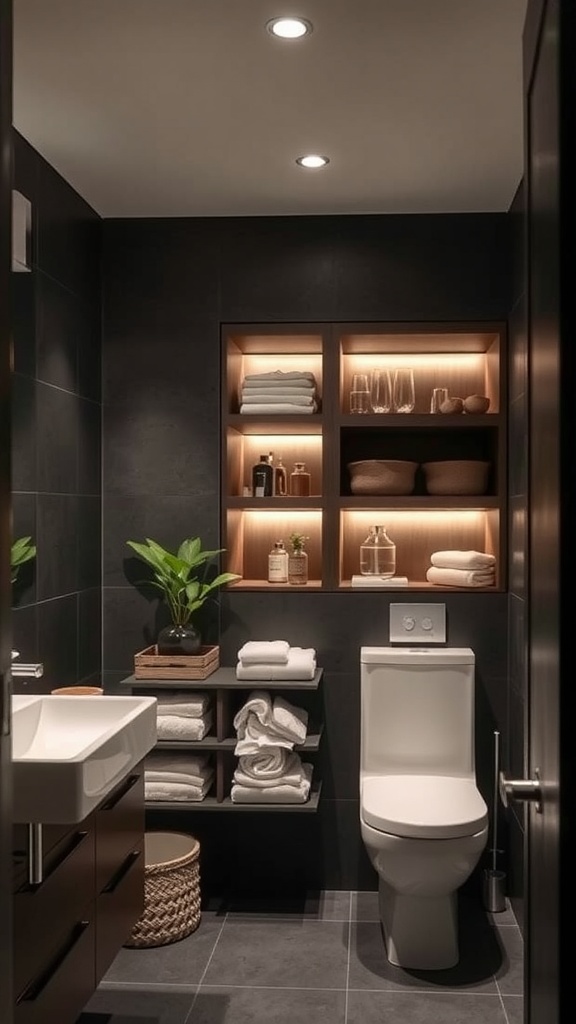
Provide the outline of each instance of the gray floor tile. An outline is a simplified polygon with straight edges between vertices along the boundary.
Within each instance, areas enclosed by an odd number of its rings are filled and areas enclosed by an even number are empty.
[[[502,999],[508,1019],[508,1024],[523,1024],[524,1018],[524,1013],[523,996],[503,996]]]
[[[524,946],[522,937],[519,929],[507,928],[495,929],[502,952],[502,963],[496,974],[496,978],[499,990],[504,995],[522,995],[524,982]]]
[[[353,892],[352,897],[351,920],[356,921],[368,921],[379,922],[378,891],[373,892]]]
[[[347,1024],[507,1024],[498,995],[478,994],[459,995],[453,993],[377,992],[350,992],[348,1004]]]
[[[380,923],[358,922],[352,924],[349,978],[350,989],[400,990],[412,989],[476,991],[498,993],[493,976],[494,964],[487,964],[487,958],[482,953],[482,943],[478,943],[476,951],[461,937],[460,962],[453,969],[438,971],[408,971],[392,965],[387,959]]]
[[[308,892],[302,899],[270,900],[258,900],[248,899],[244,901],[234,900],[227,908],[229,918],[246,917],[271,920],[284,918],[291,920],[297,919],[339,921],[348,921],[350,916],[350,891],[330,891],[326,890],[321,892]]]
[[[148,988],[139,985],[122,988],[118,986],[110,988],[100,987],[90,1000],[85,1009],[89,1024],[93,1024],[92,1014],[103,1014],[102,1023],[111,1024],[185,1024],[194,999],[196,989],[177,989],[171,986]],[[78,1024],[85,1024],[81,1017]]]
[[[207,988],[202,985],[186,1024],[345,1024],[345,993],[336,991],[252,988]]]
[[[282,920],[267,923],[261,920],[227,919],[203,981],[205,985],[294,987],[299,988],[345,988],[346,982],[348,924],[344,922],[301,921],[297,922]]]
[[[199,927],[189,936],[179,941],[164,946],[140,949],[121,949],[102,981],[118,983],[147,983],[196,985],[200,981],[223,926],[223,919],[203,914]]]

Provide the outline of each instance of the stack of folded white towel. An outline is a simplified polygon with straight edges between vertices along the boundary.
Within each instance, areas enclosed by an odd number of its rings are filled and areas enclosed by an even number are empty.
[[[174,740],[197,741],[203,739],[209,731],[212,724],[213,716],[210,694],[206,692],[176,691],[164,691],[157,693],[157,740]]]
[[[305,709],[295,707],[279,695],[272,699],[267,691],[253,690],[233,719],[237,735],[235,750],[239,760],[233,776],[231,800],[238,803],[305,803],[309,798],[313,766],[303,762],[294,748],[295,743],[302,744],[307,736],[308,714]]]
[[[160,751],[153,751],[145,758],[144,773],[145,801],[188,801],[197,802],[203,800],[209,791],[214,775],[214,769],[210,763],[208,754],[178,753],[164,753]]]
[[[426,574],[428,582],[438,585],[461,587],[486,587],[495,585],[496,559],[494,555],[473,550],[446,550],[434,552],[431,556],[431,564]]]
[[[315,648],[291,647],[286,640],[276,640],[274,641],[249,641],[240,648],[237,655],[236,677],[241,680],[304,680],[314,678],[317,666]]]
[[[319,404],[316,379],[313,373],[308,371],[283,371],[277,370],[266,373],[248,374],[243,378],[240,395],[240,413],[245,414],[310,414],[316,412]]]

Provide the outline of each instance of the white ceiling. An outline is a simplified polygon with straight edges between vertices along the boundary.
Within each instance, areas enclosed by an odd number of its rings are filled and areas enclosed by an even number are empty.
[[[522,175],[522,31],[527,0],[296,0],[120,0],[14,0],[14,124],[25,137],[103,217],[484,212],[508,210]],[[272,38],[264,26],[270,17],[289,13],[311,19],[315,30],[303,41],[289,43]],[[310,151],[329,155],[331,163],[324,171],[305,171],[294,164],[296,157]]]

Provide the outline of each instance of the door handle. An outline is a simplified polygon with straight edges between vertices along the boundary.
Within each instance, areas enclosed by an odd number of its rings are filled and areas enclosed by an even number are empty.
[[[539,770],[537,767],[534,772],[535,778],[531,779],[508,779],[503,772],[499,772],[499,791],[500,797],[504,806],[508,807],[511,800],[534,803],[536,811],[542,813],[542,790]]]

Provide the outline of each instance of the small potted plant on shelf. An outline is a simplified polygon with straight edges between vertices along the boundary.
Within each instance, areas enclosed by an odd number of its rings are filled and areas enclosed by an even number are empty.
[[[240,577],[236,574],[229,572],[220,573],[210,580],[206,578],[209,560],[226,549],[203,550],[200,538],[196,537],[183,540],[176,552],[171,552],[149,538],[143,543],[130,540],[126,542],[141,560],[145,562],[152,571],[152,578],[145,581],[160,590],[170,612],[171,624],[160,630],[157,639],[157,655],[181,654],[194,655],[200,651],[202,644],[201,634],[192,621],[194,615],[214,593],[219,587]]]
[[[308,555],[305,549],[305,544],[310,538],[302,533],[292,532],[289,538],[291,549],[288,560],[288,580],[289,584],[298,585],[305,585],[308,581]]]

